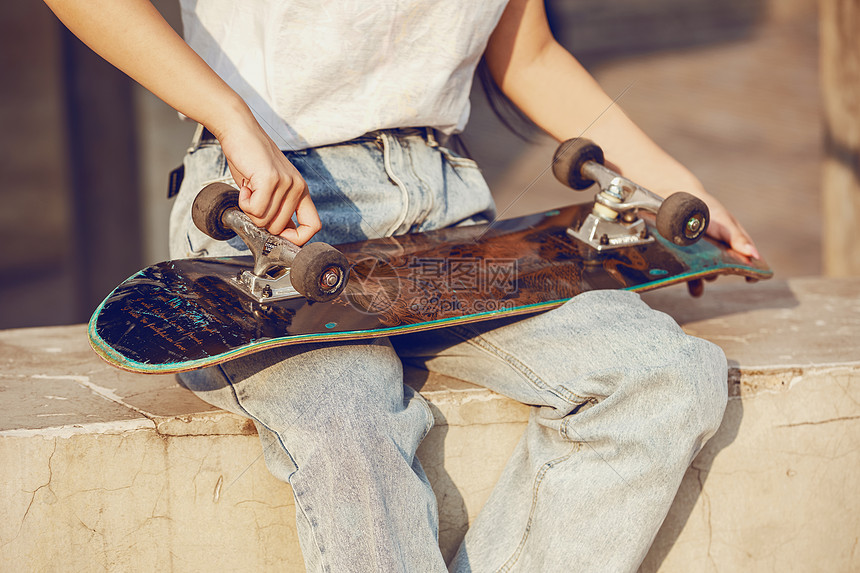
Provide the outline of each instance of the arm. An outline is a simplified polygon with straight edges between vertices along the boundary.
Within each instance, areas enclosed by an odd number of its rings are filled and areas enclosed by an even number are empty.
[[[549,29],[542,0],[511,0],[489,42],[486,53],[487,65],[496,82],[512,102],[540,127],[556,139],[562,141],[588,133],[588,137],[598,142],[615,165],[628,177],[660,194],[683,189],[707,202],[711,212],[710,235],[729,244],[737,251],[758,259],[759,255],[748,234],[718,200],[706,192],[700,181],[688,170],[659,147],[638,128],[611,99],[574,57],[555,41]]]
[[[247,105],[174,31],[148,0],[45,0],[49,7],[70,30],[93,50],[178,111],[207,127],[221,143],[230,171],[240,190],[240,206],[256,224],[301,245],[320,229],[320,221],[303,179],[259,125]],[[299,226],[290,220],[294,212]]]

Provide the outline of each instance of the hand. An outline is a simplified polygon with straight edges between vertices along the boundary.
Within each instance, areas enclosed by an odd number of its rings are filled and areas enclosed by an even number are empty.
[[[761,259],[760,255],[750,236],[731,213],[724,207],[720,201],[702,189],[698,189],[690,192],[703,200],[708,205],[710,212],[710,223],[706,234],[731,246],[733,250],[754,259]]]
[[[710,214],[710,221],[706,235],[727,244],[734,250],[753,259],[762,259],[749,234],[719,200],[707,192],[699,180],[685,167],[653,145],[644,163],[639,155],[634,155],[627,165],[633,164],[635,168],[630,170],[636,172],[629,175],[627,170],[623,171],[618,165],[607,161],[606,166],[651,190],[664,199],[676,191],[684,191],[697,197],[707,204]]]
[[[258,227],[264,228],[273,234],[281,236],[298,245],[303,245],[321,229],[321,222],[308,190],[307,184],[301,175],[253,118],[247,118],[243,121],[231,125],[219,133],[213,131],[221,144],[229,169],[240,191],[239,206]]]
[[[304,180],[257,123],[245,102],[176,33],[151,3],[145,0],[114,2],[107,0],[48,0],[48,5],[72,32],[103,57],[137,81],[179,112],[205,125],[220,141],[232,175],[240,189],[239,205],[257,225],[300,245],[308,241],[322,226]]]
[[[710,222],[706,234],[711,237],[727,244],[734,250],[753,259],[761,259],[760,255],[750,236],[730,212],[715,198],[698,185],[692,194],[703,200],[708,206],[710,214]],[[701,279],[694,279],[687,282],[688,292],[692,297],[697,298],[703,295],[705,282]],[[704,279],[710,281],[716,280],[716,276]]]

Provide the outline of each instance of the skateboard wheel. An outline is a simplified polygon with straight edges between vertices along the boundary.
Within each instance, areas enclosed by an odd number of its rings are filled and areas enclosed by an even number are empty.
[[[298,292],[310,300],[320,302],[331,300],[338,296],[347,285],[349,265],[345,256],[335,248],[325,243],[310,243],[301,248],[295,257],[290,270],[290,279],[293,286]]]
[[[704,281],[701,279],[694,279],[687,282],[688,291],[690,295],[694,298],[698,298],[702,296],[704,292]]]
[[[216,240],[228,240],[235,235],[234,231],[225,225],[222,220],[223,213],[230,208],[238,208],[239,191],[226,183],[212,183],[203,188],[198,194],[192,206],[192,218],[197,228],[208,236]]]
[[[590,140],[582,138],[574,138],[561,143],[555,153],[553,159],[552,169],[555,176],[561,183],[576,190],[585,190],[595,182],[583,176],[581,172],[583,165],[588,161],[594,161],[602,165],[604,161],[603,150]]]
[[[659,233],[665,238],[678,245],[683,246],[691,245],[697,241],[704,235],[709,223],[709,209],[703,201],[692,195],[683,192],[679,192],[671,195],[664,200],[657,213],[656,223]]]

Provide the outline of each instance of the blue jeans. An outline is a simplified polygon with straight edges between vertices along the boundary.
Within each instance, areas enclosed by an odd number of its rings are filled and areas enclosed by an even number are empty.
[[[666,514],[690,461],[719,426],[727,398],[725,357],[716,345],[685,335],[672,319],[647,307],[634,293],[596,290],[579,296],[557,309],[528,318],[502,320],[368,342],[299,345],[275,349],[183,375],[183,382],[207,402],[253,419],[259,432],[269,471],[292,486],[303,553],[308,571],[446,571],[437,543],[438,519],[435,498],[415,452],[434,421],[425,400],[402,382],[403,362],[472,382],[533,406],[528,426],[490,498],[474,522],[450,567],[450,571],[634,571],[642,560]],[[324,224],[319,239],[334,243],[387,234],[424,230],[472,221],[492,211],[491,197],[476,166],[421,136],[385,132],[374,139],[287,155],[306,178]],[[173,257],[235,254],[241,245],[212,242],[193,228],[188,211],[194,194],[208,182],[230,178],[220,148],[214,145],[195,148],[186,159],[186,179],[173,211],[171,244]]]

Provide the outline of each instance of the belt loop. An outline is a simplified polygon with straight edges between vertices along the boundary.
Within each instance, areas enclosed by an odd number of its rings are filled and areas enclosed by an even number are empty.
[[[197,150],[200,146],[204,129],[203,125],[198,123],[198,124],[191,142],[191,144],[186,153],[191,153]]]
[[[434,148],[440,146],[436,139],[435,134],[435,130],[430,127],[425,127],[425,138],[429,147]]]
[[[395,171],[392,161],[391,154],[392,142],[397,140],[383,130],[379,132],[379,141],[381,142],[383,154],[383,167],[391,182],[400,189],[403,203],[403,209],[397,221],[388,231],[386,236],[396,234],[407,218],[409,206],[409,195],[408,190],[403,180],[399,178]]]

